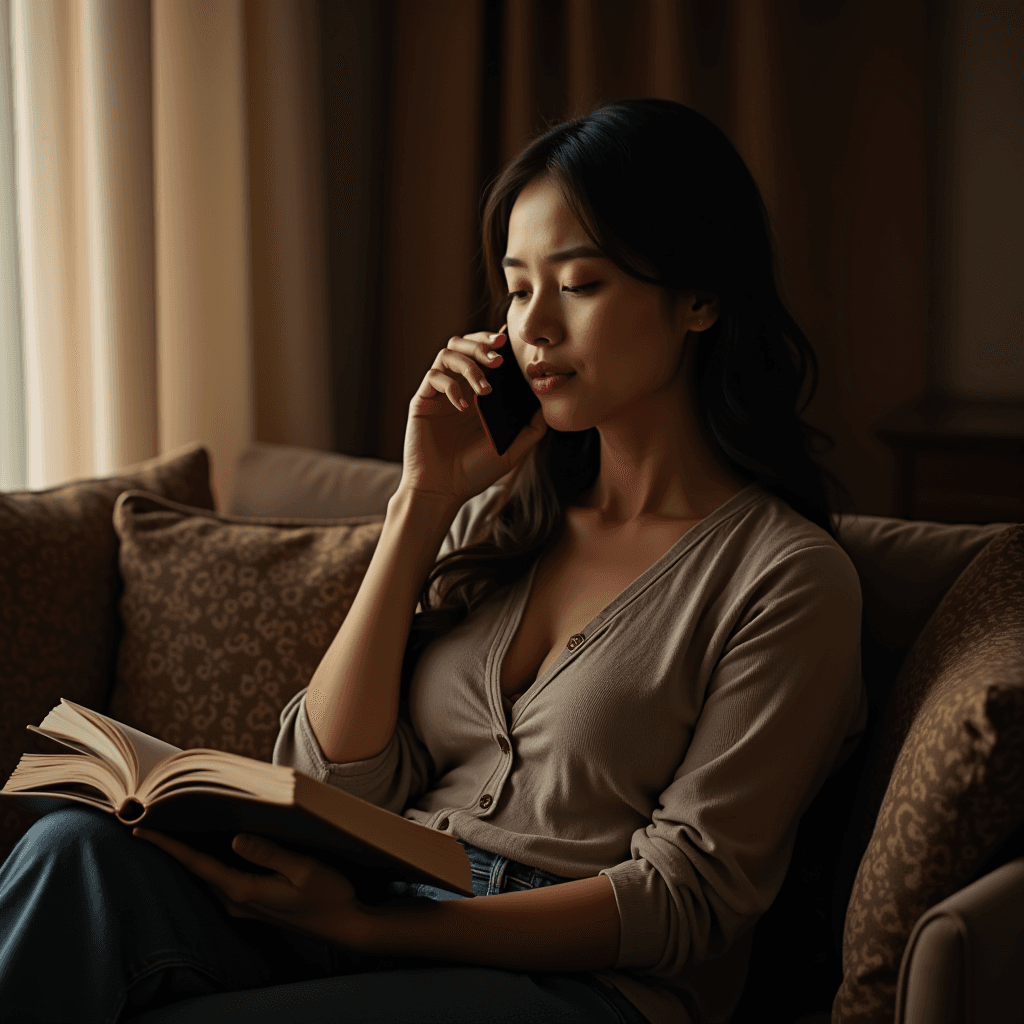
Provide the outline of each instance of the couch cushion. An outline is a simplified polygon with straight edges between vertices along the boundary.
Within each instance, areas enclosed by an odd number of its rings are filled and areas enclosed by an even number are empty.
[[[37,725],[62,697],[102,711],[112,680],[118,628],[117,603],[120,587],[117,563],[118,539],[112,524],[112,510],[120,492],[142,488],[187,504],[213,509],[208,453],[202,446],[189,446],[129,468],[116,476],[77,481],[45,490],[0,493],[0,651],[4,652],[0,680],[0,778],[6,781],[23,752],[43,750],[26,725]],[[7,801],[0,801],[0,861],[4,858],[35,816]]]
[[[873,710],[878,714],[884,708],[897,674],[912,645],[952,584],[991,540],[1014,524],[954,525],[871,516],[844,516],[838,526],[838,540],[859,573],[863,599],[863,675]]]
[[[843,859],[859,863],[846,914],[843,942],[843,982],[833,1005],[834,1021],[863,1023],[894,1020],[897,973],[910,934],[921,914],[977,877],[1024,819],[1024,525],[1002,531],[969,565],[943,599],[911,649],[879,725],[851,817]]]
[[[403,468],[399,463],[291,446],[254,442],[244,448],[236,463],[233,488],[226,511],[235,515],[320,520],[377,514],[384,516],[389,498],[397,490]]]
[[[310,679],[344,619],[366,571],[382,529],[381,515],[312,524],[254,519],[200,511],[134,491],[121,496],[114,511],[114,525],[121,539],[120,562],[125,591],[120,605],[125,631],[118,656],[117,681],[109,709],[112,717],[183,748],[205,747],[231,751],[269,762],[283,705]]]

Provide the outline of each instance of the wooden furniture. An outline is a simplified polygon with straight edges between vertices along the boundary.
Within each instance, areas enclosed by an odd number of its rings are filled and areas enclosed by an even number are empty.
[[[897,457],[899,517],[949,523],[1024,522],[1024,402],[966,400],[939,396],[928,396],[901,410],[880,426],[876,434],[893,449]]]

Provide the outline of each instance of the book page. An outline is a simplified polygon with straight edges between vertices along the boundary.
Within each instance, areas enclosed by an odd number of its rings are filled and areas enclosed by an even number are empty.
[[[126,792],[134,790],[134,755],[125,739],[112,731],[106,722],[94,724],[84,712],[88,711],[62,697],[60,703],[47,714],[38,728],[29,725],[30,730],[55,740],[73,749],[100,759],[116,771]]]
[[[254,798],[283,803],[290,803],[292,795],[292,777],[289,769],[244,757],[233,753],[199,748],[181,752],[164,761],[139,788],[138,797],[147,804],[181,788],[213,786],[229,788]]]
[[[179,748],[62,697],[61,703],[46,716],[38,729],[29,725],[31,730],[59,741],[76,750],[99,758],[114,768],[123,779],[126,796],[132,794],[157,764],[179,752]]]
[[[117,772],[105,761],[93,755],[71,754],[29,754],[23,755],[2,791],[10,793],[38,793],[42,795],[57,795],[65,792],[76,798],[87,798],[107,810],[116,809],[124,799],[123,787]],[[81,793],[81,787],[97,791],[96,796]]]
[[[181,749],[171,744],[112,719],[94,712],[98,717],[103,718],[122,733],[134,749],[138,764],[138,784],[140,788],[150,773],[156,766],[175,754],[180,753]]]

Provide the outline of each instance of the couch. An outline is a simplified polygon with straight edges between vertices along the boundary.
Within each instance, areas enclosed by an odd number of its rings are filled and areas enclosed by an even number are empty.
[[[1024,1020],[1024,687],[1024,527],[1018,524],[950,525],[871,516],[845,516],[838,524],[838,538],[860,575],[863,597],[862,658],[871,709],[867,729],[853,755],[828,779],[802,818],[789,870],[776,900],[756,925],[748,980],[733,1022],[946,1024]],[[63,695],[183,746],[213,746],[269,761],[280,707],[307,681],[346,613],[376,544],[386,504],[401,476],[398,463],[258,443],[241,453],[226,510],[214,511],[206,450],[193,445],[106,478],[75,482],[45,492],[0,493],[0,774],[5,780],[21,753],[44,742],[27,733]],[[33,817],[0,798],[0,858],[6,855]]]

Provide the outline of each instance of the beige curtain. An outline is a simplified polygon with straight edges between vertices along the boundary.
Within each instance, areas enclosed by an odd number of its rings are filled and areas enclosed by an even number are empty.
[[[108,472],[183,444],[202,441],[211,451],[215,490],[222,504],[230,491],[234,458],[252,438],[327,447],[329,415],[320,158],[317,14],[312,0],[19,0],[10,0],[29,487]]]
[[[21,310],[20,265],[18,252],[17,199],[15,184],[14,121],[10,34],[10,0],[0,0],[0,491],[23,487],[26,478],[25,459],[25,416]]]

